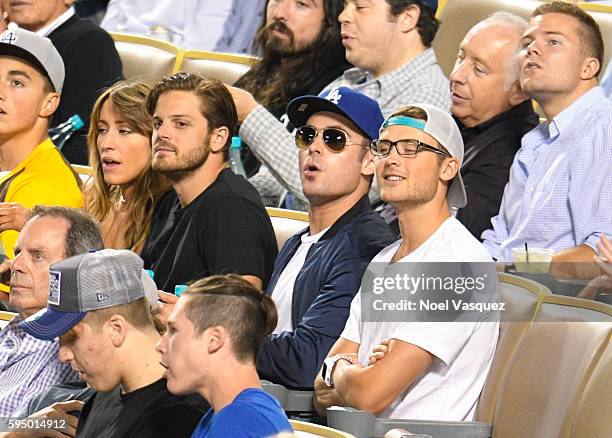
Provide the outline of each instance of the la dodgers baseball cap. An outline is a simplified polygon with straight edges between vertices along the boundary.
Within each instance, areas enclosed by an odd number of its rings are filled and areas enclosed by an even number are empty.
[[[432,137],[449,152],[451,156],[458,159],[460,167],[463,160],[464,152],[464,143],[459,129],[455,121],[450,114],[430,104],[410,104],[406,107],[413,107],[422,109],[427,114],[427,121],[417,120],[409,120],[407,124],[400,120],[405,118],[391,115],[385,120],[380,129],[381,131],[388,126],[395,125],[406,125],[421,130]],[[461,174],[458,170],[450,185],[447,194],[448,203],[450,207],[461,208],[467,204],[467,196]],[[394,123],[394,119],[400,121]]]
[[[14,23],[9,23],[7,30],[0,35],[0,56],[5,55],[16,57],[26,61],[32,65],[50,80],[57,92],[61,92],[65,77],[65,69],[63,61],[59,53],[52,43],[50,39],[20,28]]]
[[[84,318],[88,311],[118,306],[130,303],[145,297],[151,306],[153,300],[157,303],[157,286],[143,268],[143,260],[130,250],[105,249],[100,251],[77,255],[54,264],[50,268],[50,282],[48,303],[47,307],[18,324],[26,332],[39,339],[49,340],[62,335]]]
[[[296,127],[304,126],[310,116],[319,112],[332,112],[347,118],[352,122],[370,139],[377,139],[380,126],[384,119],[377,101],[359,92],[346,87],[336,87],[323,91],[319,96],[309,95],[299,97],[292,100],[287,106],[287,114],[291,123]]]

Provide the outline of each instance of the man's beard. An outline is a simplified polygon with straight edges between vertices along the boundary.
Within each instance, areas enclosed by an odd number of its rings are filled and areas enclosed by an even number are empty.
[[[295,46],[295,40],[294,33],[288,28],[284,22],[280,21],[273,21],[263,29],[263,49],[264,51],[277,56],[290,56],[301,52],[305,49],[301,47],[297,48]],[[273,29],[284,34],[289,38],[287,40],[276,37],[272,33]]]
[[[176,154],[176,160],[170,164],[162,161],[157,161],[154,157],[152,164],[152,169],[165,176],[173,183],[178,183],[191,175],[201,167],[203,166],[207,159],[210,152],[208,145],[209,136],[208,135],[203,143],[200,147],[193,148],[183,155]]]

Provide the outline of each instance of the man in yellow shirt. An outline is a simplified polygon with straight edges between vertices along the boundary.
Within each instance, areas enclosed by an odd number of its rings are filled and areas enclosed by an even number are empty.
[[[4,175],[0,177],[0,216],[3,217],[0,238],[5,256],[12,260],[14,255],[13,248],[25,218],[20,219],[12,211],[19,211],[18,205],[29,208],[37,204],[57,205],[81,207],[82,197],[79,178],[48,137],[49,121],[58,106],[64,79],[64,65],[62,59],[50,40],[10,24],[8,30],[0,36],[0,169]],[[5,284],[0,284],[0,291],[9,291]],[[7,263],[2,264],[0,271],[7,267]]]

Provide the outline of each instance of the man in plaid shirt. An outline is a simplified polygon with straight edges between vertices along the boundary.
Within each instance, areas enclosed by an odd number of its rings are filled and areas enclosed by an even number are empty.
[[[437,31],[439,23],[435,18],[438,0],[373,0],[366,2],[347,0],[343,11],[339,16],[342,32],[342,42],[346,50],[346,59],[355,66],[328,85],[326,89],[341,86],[353,88],[378,101],[384,116],[405,105],[416,102],[432,104],[446,111],[450,111],[450,97],[449,84],[437,62],[431,43]],[[260,193],[278,192],[270,187],[281,185],[303,202],[307,202],[302,192],[296,151],[294,145],[293,136],[277,118],[256,102],[252,95],[240,89],[231,88],[237,108],[240,126],[239,135],[263,165],[257,175],[253,176],[250,180]],[[378,197],[374,190],[369,193],[374,198]]]
[[[82,253],[92,249],[103,249],[103,243],[98,225],[88,216],[79,210],[63,207],[42,207],[38,206],[33,209],[31,217],[23,227],[15,247],[15,257],[11,264],[11,291],[9,297],[9,303],[18,313],[0,333],[0,417],[9,417],[22,410],[35,395],[52,385],[76,379],[71,367],[58,361],[58,340],[44,341],[34,338],[18,327],[18,323],[29,317],[37,318],[35,314],[46,307],[49,293],[49,266],[68,257]]]

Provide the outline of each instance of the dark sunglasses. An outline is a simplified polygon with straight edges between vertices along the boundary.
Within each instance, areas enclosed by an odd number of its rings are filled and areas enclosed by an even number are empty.
[[[342,151],[347,145],[358,145],[363,147],[367,147],[365,143],[352,142],[348,140],[348,134],[345,132],[337,128],[326,128],[321,131],[323,143],[331,152],[338,153]],[[297,147],[302,150],[306,149],[313,143],[319,132],[316,128],[309,126],[302,126],[295,131],[295,142]]]
[[[404,157],[415,156],[420,150],[425,150],[439,154],[448,157],[452,156],[446,151],[437,148],[414,139],[401,139],[396,141],[384,140],[375,140],[371,142],[370,147],[371,153],[376,156],[386,157],[390,154],[393,147],[395,147],[399,155]]]

